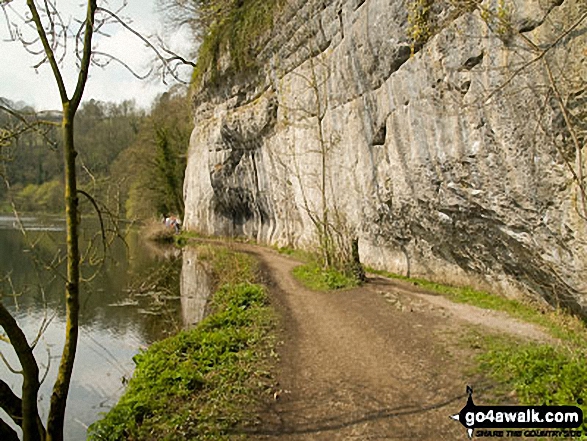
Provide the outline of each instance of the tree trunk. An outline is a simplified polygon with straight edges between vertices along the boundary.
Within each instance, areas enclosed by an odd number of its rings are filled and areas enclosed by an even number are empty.
[[[77,345],[79,329],[79,300],[80,266],[79,238],[78,231],[79,223],[78,200],[75,162],[77,154],[74,144],[74,114],[68,102],[63,105],[63,129],[65,172],[66,226],[67,244],[67,264],[66,301],[66,337],[57,379],[54,386],[51,398],[49,415],[47,425],[47,441],[63,441],[64,419],[66,404],[73,368]]]
[[[37,400],[39,387],[39,370],[31,348],[23,332],[5,307],[0,302],[0,324],[6,333],[16,353],[22,368],[23,381],[22,390],[22,399],[17,398],[3,381],[0,385],[2,402],[2,407],[23,430],[23,441],[41,441],[44,436],[44,430],[38,416]]]

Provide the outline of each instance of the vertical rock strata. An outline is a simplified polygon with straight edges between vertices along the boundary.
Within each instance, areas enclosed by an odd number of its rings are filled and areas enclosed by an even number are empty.
[[[195,128],[192,135],[185,184],[186,228],[209,234],[249,236],[265,243],[311,247],[317,239],[311,216],[321,212],[323,199],[341,228],[359,237],[359,249],[363,262],[374,267],[455,284],[467,284],[513,295],[532,293],[555,305],[564,305],[587,316],[587,221],[579,184],[587,150],[578,156],[574,138],[584,147],[587,135],[587,19],[580,21],[587,11],[587,4],[581,0],[514,0],[504,13],[495,2],[482,2],[490,13],[455,11],[455,2],[434,4],[435,35],[412,55],[408,19],[411,0],[316,0],[291,2],[279,19],[259,59],[262,67],[255,77],[230,77],[227,72],[214,88],[204,85],[194,92]],[[561,111],[559,95],[566,105],[566,114]]]

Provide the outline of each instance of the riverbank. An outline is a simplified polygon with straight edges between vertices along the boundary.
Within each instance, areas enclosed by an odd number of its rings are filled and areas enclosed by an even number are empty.
[[[465,403],[464,386],[472,385],[477,403],[579,405],[586,411],[583,401],[587,372],[583,362],[587,353],[587,334],[584,323],[559,311],[550,311],[467,288],[455,288],[381,272],[376,276],[372,271],[367,284],[330,292],[314,285],[315,280],[332,280],[331,275],[311,271],[299,272],[299,263],[268,248],[236,242],[229,246],[247,255],[208,245],[217,241],[202,239],[199,256],[213,268],[223,268],[215,273],[218,288],[211,304],[212,314],[196,328],[157,344],[137,358],[138,368],[127,393],[105,420],[93,426],[93,439],[107,440],[122,439],[234,439],[246,435],[250,439],[283,438],[289,440],[331,440],[390,435],[426,439],[452,439],[462,435],[462,427],[446,417],[460,410]],[[271,302],[279,314],[280,334],[286,336],[274,370],[271,355],[275,351],[275,313],[269,309],[265,289],[256,284],[259,265],[271,291]],[[437,427],[433,435],[419,428]],[[295,274],[308,288],[293,279]]]
[[[270,369],[273,362],[275,339],[275,315],[268,302],[266,287],[257,283],[260,276],[258,263],[249,255],[232,251],[228,248],[209,245],[196,245],[199,258],[210,269],[216,289],[210,299],[208,316],[193,329],[182,331],[174,336],[156,343],[135,357],[136,369],[125,393],[116,406],[101,420],[92,425],[89,431],[90,440],[151,439],[225,439],[240,428],[255,424],[255,409],[264,396],[269,396],[272,384]]]

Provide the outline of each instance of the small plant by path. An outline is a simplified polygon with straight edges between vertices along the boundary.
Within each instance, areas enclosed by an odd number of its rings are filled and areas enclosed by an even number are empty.
[[[324,268],[314,261],[310,263],[298,266],[293,271],[293,275],[309,289],[324,291],[327,290],[335,290],[355,287],[360,285],[360,281],[353,277],[333,268]]]
[[[493,380],[499,386],[495,392],[502,396],[514,396],[519,403],[526,405],[577,405],[583,409],[583,415],[587,414],[587,406],[584,402],[587,392],[587,366],[585,362],[587,354],[587,345],[575,346],[541,344],[534,342],[523,342],[506,336],[484,335],[478,337],[477,342],[480,352],[477,358],[477,371]],[[587,424],[584,419],[581,429],[587,434]]]

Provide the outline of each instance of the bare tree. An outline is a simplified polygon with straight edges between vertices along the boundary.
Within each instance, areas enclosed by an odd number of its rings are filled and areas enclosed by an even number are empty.
[[[124,27],[151,48],[160,63],[163,79],[167,74],[177,79],[176,70],[179,63],[194,64],[164,49],[160,49],[131,27],[121,15],[127,0],[122,1],[121,7],[113,11],[105,7],[109,3],[96,0],[87,0],[84,4],[85,11],[82,19],[65,20],[56,0],[26,0],[26,10],[24,14],[15,6],[16,0],[0,0],[0,5],[11,40],[20,42],[25,50],[37,57],[34,69],[44,65],[49,65],[62,105],[62,115],[59,124],[62,135],[62,147],[65,175],[66,259],[65,289],[66,319],[65,340],[58,371],[51,396],[47,421],[44,425],[39,416],[38,403],[40,382],[38,364],[32,352],[37,341],[29,342],[21,329],[4,305],[0,302],[0,323],[20,362],[23,381],[20,397],[12,392],[6,383],[0,380],[0,406],[17,426],[21,427],[24,441],[59,441],[63,439],[65,411],[77,347],[79,330],[80,293],[82,254],[80,250],[79,228],[80,220],[80,195],[87,197],[100,214],[98,204],[89,194],[78,189],[78,181],[76,173],[76,159],[78,155],[74,141],[75,117],[83,96],[91,66],[103,67],[113,62],[118,62],[130,70],[136,77],[143,78],[146,74],[138,74],[122,60],[96,49],[93,42],[95,35],[107,35],[105,27],[114,24]],[[43,127],[56,123],[45,121],[33,121],[3,105],[0,110],[13,114],[19,124],[0,130],[0,143],[6,144],[26,130],[39,130],[42,134]],[[74,54],[77,79],[73,90],[69,91],[64,77],[65,70],[64,61],[68,52]],[[3,439],[11,440],[18,439],[16,433],[6,422],[0,421],[0,433]]]
[[[330,107],[328,84],[331,79],[331,67],[319,56],[309,59],[307,73],[295,71],[290,73],[302,82],[306,94],[297,99],[293,106],[281,104],[291,116],[291,123],[312,133],[316,147],[308,149],[304,153],[316,156],[318,166],[314,174],[306,170],[302,173],[300,163],[301,159],[292,145],[290,160],[294,175],[299,183],[304,211],[314,226],[318,242],[318,249],[322,265],[326,268],[336,268],[345,272],[354,277],[360,282],[365,280],[365,274],[358,255],[358,239],[343,210],[334,197],[336,191],[332,181],[333,154],[340,139],[339,135],[326,127],[326,120]],[[308,194],[308,190],[319,193],[317,204]],[[303,175],[310,176],[311,181],[307,187],[302,178]]]

